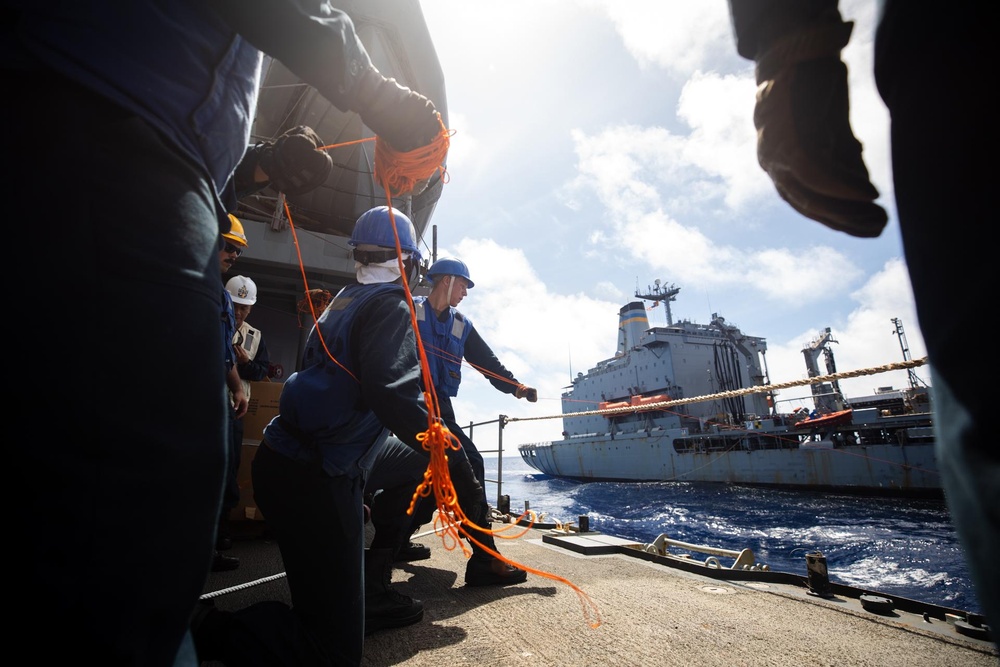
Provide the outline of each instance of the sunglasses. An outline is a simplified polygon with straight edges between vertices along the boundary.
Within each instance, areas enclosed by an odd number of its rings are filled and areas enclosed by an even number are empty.
[[[226,242],[224,249],[225,253],[235,253],[238,258],[243,254],[243,249],[231,243]]]

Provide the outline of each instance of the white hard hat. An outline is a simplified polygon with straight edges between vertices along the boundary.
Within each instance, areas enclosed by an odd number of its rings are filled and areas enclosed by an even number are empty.
[[[234,303],[245,305],[254,305],[257,299],[257,288],[254,282],[249,278],[245,276],[238,275],[231,278],[226,284],[226,289],[230,294]]]

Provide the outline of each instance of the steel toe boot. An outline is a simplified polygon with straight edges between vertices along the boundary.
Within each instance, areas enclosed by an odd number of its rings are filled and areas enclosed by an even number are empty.
[[[420,621],[423,616],[423,603],[399,592],[391,587],[391,576],[393,557],[393,549],[368,549],[365,553],[365,634],[368,635],[381,629],[403,627]]]

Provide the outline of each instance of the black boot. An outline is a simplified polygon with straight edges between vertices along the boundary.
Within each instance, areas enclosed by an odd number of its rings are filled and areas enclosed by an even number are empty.
[[[215,550],[211,567],[212,572],[230,571],[238,568],[240,564],[239,558],[232,556],[225,555]]]
[[[365,553],[365,634],[368,635],[381,629],[403,627],[420,621],[423,616],[423,603],[400,593],[391,587],[391,576],[393,556],[393,549],[368,549]]]
[[[395,562],[409,562],[431,558],[431,552],[430,547],[414,542],[412,540],[398,550],[394,559]]]
[[[220,518],[217,528],[216,549],[218,551],[224,551],[232,548],[232,542],[230,521],[227,514]]]
[[[468,561],[465,576],[466,586],[503,586],[521,583],[527,580],[527,572],[509,565],[505,562],[496,558],[473,543],[473,554]],[[487,546],[495,552],[499,553],[493,535],[476,531],[472,534],[477,541]],[[492,525],[488,522],[484,522],[483,528],[490,529]]]

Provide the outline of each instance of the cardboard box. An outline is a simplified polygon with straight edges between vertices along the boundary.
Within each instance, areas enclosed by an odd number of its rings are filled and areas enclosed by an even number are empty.
[[[254,501],[251,471],[251,464],[260,446],[256,441],[252,443],[244,443],[242,447],[240,465],[238,472],[238,481],[240,493],[239,505],[231,510],[230,521],[240,521],[249,520],[262,521],[263,517],[260,511],[256,506]]]
[[[248,411],[244,417],[244,443],[259,443],[263,436],[263,431],[267,424],[278,414],[279,398],[284,383],[266,382],[250,382],[250,395]]]
[[[263,430],[278,413],[279,397],[284,384],[276,382],[250,382],[250,397],[248,410],[244,418],[244,433],[238,479],[240,494],[240,504],[231,511],[230,519],[234,521],[263,521],[263,516],[254,503],[251,470],[251,464],[259,448],[263,435]]]

